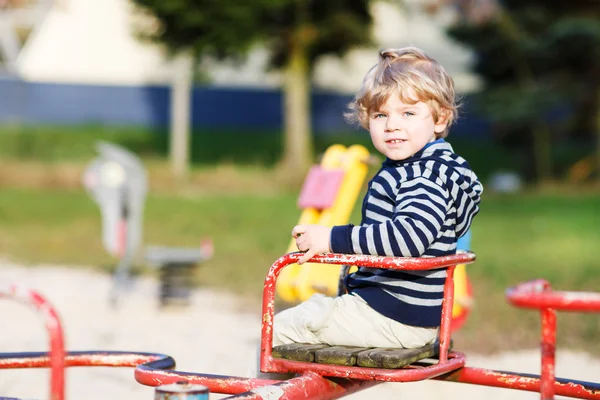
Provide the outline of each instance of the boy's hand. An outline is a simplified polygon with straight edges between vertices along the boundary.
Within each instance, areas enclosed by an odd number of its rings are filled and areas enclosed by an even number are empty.
[[[296,239],[296,245],[299,251],[304,251],[305,255],[298,261],[298,264],[302,264],[312,258],[316,254],[330,252],[330,242],[331,228],[319,225],[298,225],[293,228],[292,233],[293,238]]]

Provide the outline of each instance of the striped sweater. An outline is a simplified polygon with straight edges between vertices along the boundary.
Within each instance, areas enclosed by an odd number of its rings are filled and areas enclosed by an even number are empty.
[[[346,225],[333,227],[331,235],[331,247],[333,252],[338,253],[409,257],[434,257],[455,254],[457,239],[466,233],[479,209],[478,205],[483,188],[465,160],[454,153],[451,145],[443,139],[439,139],[426,146],[412,157],[401,161],[386,160],[379,171],[369,183],[369,187],[362,206],[362,221],[360,226]],[[397,271],[368,268],[361,268],[347,277],[346,284],[349,293],[360,295],[373,309],[390,318],[405,324],[424,327],[438,327],[441,320],[441,310],[446,269],[423,271]]]

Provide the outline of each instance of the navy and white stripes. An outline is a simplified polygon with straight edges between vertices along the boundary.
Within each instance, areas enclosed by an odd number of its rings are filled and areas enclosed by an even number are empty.
[[[468,231],[473,217],[477,214],[482,187],[466,161],[454,153],[450,144],[441,139],[432,143],[409,159],[401,161],[385,160],[381,169],[370,182],[368,191],[363,202],[361,226],[346,225],[333,227],[331,238],[331,249],[337,253],[381,255],[411,257],[436,257],[455,253],[457,239]],[[446,270],[416,272],[395,271],[362,268],[347,278],[346,285],[350,291],[363,297],[372,308],[388,317],[409,325],[429,327],[438,326],[441,319],[441,308]]]

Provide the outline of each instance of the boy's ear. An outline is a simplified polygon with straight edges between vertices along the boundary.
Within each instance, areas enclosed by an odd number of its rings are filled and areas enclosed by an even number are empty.
[[[444,132],[448,125],[449,117],[450,117],[450,113],[449,109],[441,108],[439,113],[438,115],[438,119],[435,123],[435,125],[434,129],[436,133],[440,133]]]

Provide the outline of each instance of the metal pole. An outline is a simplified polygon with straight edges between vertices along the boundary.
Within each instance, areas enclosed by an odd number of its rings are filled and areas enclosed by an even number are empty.
[[[540,391],[542,400],[552,400],[554,396],[555,366],[556,332],[556,313],[554,309],[550,308],[545,308],[540,311],[542,323],[541,361],[541,386]]]
[[[43,314],[50,340],[50,355],[49,353],[51,373],[50,400],[64,400],[64,386],[65,376],[64,372],[65,364],[65,354],[63,332],[59,316],[53,306],[43,297],[36,292],[32,290],[22,288],[16,285],[11,285],[5,288],[0,287],[0,298],[5,297],[11,297],[15,299],[32,305]]]

